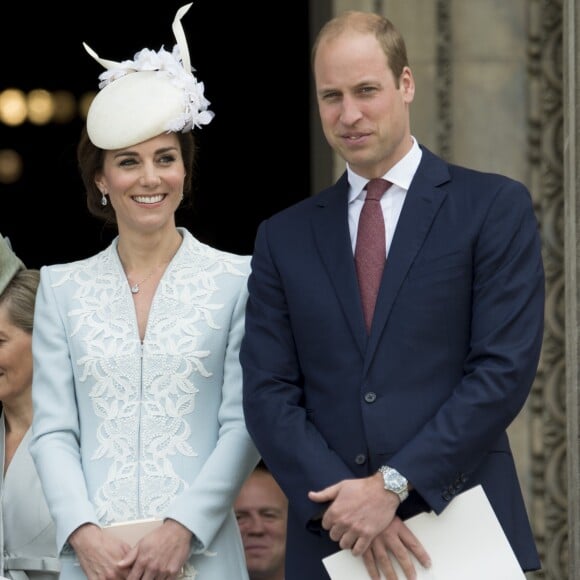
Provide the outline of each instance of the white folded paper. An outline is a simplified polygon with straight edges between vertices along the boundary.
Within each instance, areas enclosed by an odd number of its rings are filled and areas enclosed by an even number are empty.
[[[455,497],[447,508],[438,516],[432,512],[420,514],[409,519],[405,523],[418,538],[431,557],[432,566],[426,570],[413,558],[417,574],[417,580],[496,580],[527,580],[482,487],[479,485]],[[321,560],[332,580],[368,580],[369,576],[364,565],[362,558],[353,556],[351,550],[343,550]],[[404,580],[405,576],[395,559],[391,558],[398,578]]]
[[[103,531],[124,541],[133,546],[147,534],[155,529],[163,523],[162,519],[151,518],[145,519],[114,523],[103,527]]]

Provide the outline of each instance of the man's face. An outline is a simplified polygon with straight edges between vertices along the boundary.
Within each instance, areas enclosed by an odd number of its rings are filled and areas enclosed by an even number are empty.
[[[258,470],[252,473],[242,488],[235,503],[234,507],[244,546],[248,571],[252,580],[260,578],[283,578],[286,540],[287,508],[287,500],[285,495],[269,472]]]
[[[333,37],[324,39],[319,43],[314,62],[314,72],[318,105],[322,128],[329,144],[351,167],[359,175],[370,178],[382,176],[409,151],[412,143],[410,129],[409,106],[414,97],[414,81],[410,68],[406,66],[398,79],[394,77],[386,56],[374,35],[350,30]]]

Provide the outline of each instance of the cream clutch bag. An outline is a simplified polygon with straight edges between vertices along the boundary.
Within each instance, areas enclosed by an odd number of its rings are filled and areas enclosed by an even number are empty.
[[[150,518],[114,523],[103,527],[104,532],[122,540],[133,546],[147,534],[163,524],[162,519]]]

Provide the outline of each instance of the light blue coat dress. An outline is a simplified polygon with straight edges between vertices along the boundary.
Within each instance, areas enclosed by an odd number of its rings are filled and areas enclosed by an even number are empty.
[[[150,517],[175,519],[196,535],[184,576],[198,580],[247,579],[243,548],[232,505],[243,482],[260,458],[246,429],[242,407],[242,386],[239,350],[243,330],[250,258],[217,250],[199,242],[187,230],[180,228],[183,242],[161,279],[152,303],[144,340],[140,341],[132,295],[117,252],[117,238],[101,253],[78,262],[42,267],[36,305],[33,338],[34,375],[33,386],[34,415],[30,448],[56,525],[63,580],[85,577],[67,540],[71,532],[88,521],[101,525]]]
[[[31,432],[30,428],[20,443],[4,476],[5,454],[5,422],[3,412],[0,418],[0,492],[1,496],[0,507],[0,545],[2,549],[0,556],[0,576],[14,580],[57,580],[60,566],[57,552],[55,527],[50,515],[36,470],[28,448]]]

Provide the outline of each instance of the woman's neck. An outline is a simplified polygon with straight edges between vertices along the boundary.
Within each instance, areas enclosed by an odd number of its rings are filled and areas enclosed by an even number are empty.
[[[178,250],[182,241],[182,237],[177,229],[173,229],[170,233],[164,232],[159,235],[142,236],[138,237],[132,236],[124,236],[120,235],[117,248],[118,254],[127,275],[138,276],[161,266],[166,265],[170,262]]]
[[[24,434],[32,424],[33,412],[31,392],[31,387],[16,398],[2,401],[2,410],[4,414],[5,428],[7,433]]]

